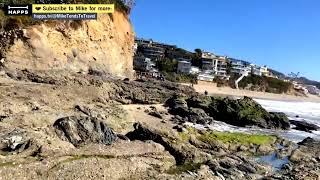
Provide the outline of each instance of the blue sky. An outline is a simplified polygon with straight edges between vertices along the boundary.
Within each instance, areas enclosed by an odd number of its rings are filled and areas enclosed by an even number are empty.
[[[267,65],[272,68],[285,73],[298,72],[302,75],[312,79],[320,81],[320,0],[196,0],[137,0],[137,3],[132,12],[131,19],[137,36],[145,38],[151,38],[158,41],[173,44],[192,51],[196,48],[200,48],[221,55],[227,55],[231,57],[243,59],[261,65]]]

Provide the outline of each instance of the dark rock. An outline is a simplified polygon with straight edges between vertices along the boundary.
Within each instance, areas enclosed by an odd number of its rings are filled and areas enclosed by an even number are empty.
[[[210,123],[213,119],[225,122],[233,125],[242,127],[249,126],[257,126],[263,128],[285,129],[289,129],[289,121],[287,117],[284,113],[270,113],[265,110],[261,105],[256,102],[251,98],[247,97],[242,98],[242,99],[218,98],[206,96],[194,96],[190,98],[182,98],[177,96],[169,99],[167,103],[170,109],[170,113],[184,117],[189,117],[191,113],[192,115],[195,114],[198,119],[206,119],[199,122],[202,123]],[[191,108],[197,108],[202,109],[201,112],[198,109],[196,114]],[[187,120],[194,122],[194,117]],[[209,115],[212,118],[208,119]]]
[[[131,140],[126,136],[121,134],[117,134],[117,137],[122,140],[129,141]]]
[[[5,115],[0,115],[0,122],[4,119],[10,117]]]
[[[320,141],[318,141],[312,138],[308,137],[309,138],[306,138],[302,141],[297,144],[300,145],[308,147],[311,151],[311,149],[317,149],[320,153]]]
[[[268,122],[270,127],[271,124],[272,127],[276,127],[282,129],[289,129],[290,127],[289,120],[286,114],[281,112],[270,112],[270,120]]]
[[[188,111],[188,107],[187,102],[183,99],[185,98],[180,97],[175,95],[175,96],[172,97],[168,99],[164,104],[170,108],[169,111],[171,114],[178,115],[182,117],[185,117]]]
[[[68,141],[77,147],[83,144],[92,143],[97,143],[109,145],[113,143],[117,139],[117,135],[103,122],[94,117],[70,116],[71,117],[66,117],[56,120],[53,126],[56,130],[57,135],[62,139]]]
[[[212,123],[213,119],[213,118],[208,115],[203,109],[199,108],[199,106],[195,107],[188,108],[188,102],[183,97],[175,96],[166,101],[166,105],[170,108],[169,111],[171,114],[178,115],[185,119],[185,121],[201,124],[208,124]]]
[[[264,128],[274,128],[287,129],[289,128],[289,124],[286,119],[282,119],[284,118],[275,114],[273,115],[269,113],[259,104],[252,99],[248,97],[244,97],[243,99],[233,100],[227,98],[223,99],[215,99],[210,105],[210,112],[211,116],[218,120],[226,122],[233,125],[240,126],[256,126]]]
[[[91,67],[90,69],[89,67],[88,73],[89,75],[96,76],[102,76],[106,74],[104,71],[100,70],[94,69]]]
[[[302,121],[290,120],[290,123],[296,126],[294,129],[301,130],[301,131],[310,132],[315,131],[320,129],[320,127],[316,125],[309,123],[305,121]]]
[[[150,115],[156,117],[160,119],[163,119],[162,115],[157,111],[152,111],[148,113]]]
[[[247,173],[256,173],[256,169],[250,165],[248,164],[240,164],[236,167],[241,171],[243,171]]]
[[[175,129],[179,132],[185,132],[186,130],[183,126],[177,125],[172,128]]]
[[[9,72],[8,70],[7,75],[11,78],[17,80],[21,80],[28,81],[36,83],[51,84],[52,84],[56,85],[60,83],[55,79],[51,77],[47,76],[43,76],[39,74],[38,74],[26,69],[23,70],[14,72]]]
[[[213,118],[207,115],[204,110],[197,108],[190,108],[187,115],[189,123],[190,122],[191,122],[199,124],[209,124],[213,122]]]
[[[157,110],[155,106],[150,106],[150,109],[154,111],[156,111]]]
[[[88,116],[92,116],[91,111],[88,107],[83,106],[79,105],[76,105],[75,108],[75,110],[79,111],[83,113]]]
[[[143,82],[137,81],[130,81],[126,82],[122,81],[111,81],[114,85],[114,91],[111,95],[111,99],[113,99],[119,102],[118,99],[125,99],[129,100],[133,104],[156,104],[163,103],[169,98],[175,94],[178,93],[191,95],[196,93],[193,88],[188,86],[178,85],[175,83],[164,81],[147,80]]]
[[[176,142],[171,140],[176,139],[176,137],[171,134],[168,134],[163,132],[158,129],[155,129],[145,124],[137,123],[134,126],[135,130],[131,132],[129,132],[126,136],[131,140],[139,140],[146,141],[151,140],[164,146],[167,151],[175,158],[177,165],[181,165],[187,163],[202,162],[207,161],[207,157],[206,154],[198,150],[198,149],[191,145],[186,143],[174,143]]]
[[[123,81],[127,82],[131,80],[129,78],[125,78],[124,77]]]

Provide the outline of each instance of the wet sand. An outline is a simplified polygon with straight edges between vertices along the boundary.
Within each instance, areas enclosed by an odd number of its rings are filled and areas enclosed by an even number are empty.
[[[297,96],[285,94],[278,94],[262,92],[243,90],[233,89],[229,87],[217,87],[216,83],[204,82],[199,82],[199,83],[193,86],[196,91],[200,93],[204,93],[206,91],[211,95],[223,96],[227,96],[240,97],[246,96],[259,99],[264,99],[282,101],[296,101],[315,102],[319,102],[320,104],[320,97],[318,96],[312,95],[308,95],[308,97],[301,96]],[[187,85],[191,85],[189,84],[184,84]]]

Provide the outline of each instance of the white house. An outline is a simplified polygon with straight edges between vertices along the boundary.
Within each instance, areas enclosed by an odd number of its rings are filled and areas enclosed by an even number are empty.
[[[229,58],[229,60],[231,63],[231,73],[239,74],[239,75],[244,73],[248,71],[250,72],[251,70],[251,68],[248,62],[245,61],[232,58]]]
[[[178,61],[178,63],[177,72],[184,73],[190,73],[191,67],[191,62],[189,61]]]
[[[221,56],[215,55],[212,53],[207,52],[203,52],[201,56],[202,58],[202,70],[206,71],[207,70],[212,70],[214,73],[214,75],[223,78],[227,78],[227,57],[225,56]]]
[[[141,56],[137,56],[135,57],[134,58],[133,65],[135,70],[142,71],[150,71],[155,68],[155,63],[150,60],[152,59]]]
[[[254,65],[255,64],[250,64],[252,72],[252,74],[260,76],[269,76],[269,72],[267,66],[262,66],[262,67]]]

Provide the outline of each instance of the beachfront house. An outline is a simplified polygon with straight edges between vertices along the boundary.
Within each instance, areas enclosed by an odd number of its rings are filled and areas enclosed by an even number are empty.
[[[175,45],[166,44],[164,43],[156,42],[151,39],[135,38],[135,43],[138,45],[137,50],[142,53],[145,57],[151,58],[153,60],[157,60],[163,58],[165,55],[165,51],[169,49],[172,49],[170,50],[177,48]]]
[[[176,59],[178,60],[177,71],[179,73],[190,73],[191,67],[192,63],[191,65],[191,60],[182,58],[178,58],[180,59]]]
[[[201,58],[204,59],[208,59],[206,60],[210,59],[211,59],[211,60],[216,58],[216,55],[214,53],[208,52],[202,52],[201,54]]]
[[[152,71],[156,66],[154,62],[149,58],[147,58],[143,56],[135,56],[134,59],[133,63],[134,69],[134,70],[139,71],[145,72]]]
[[[200,73],[200,69],[198,67],[192,66],[191,59],[179,58],[176,60],[178,61],[177,72],[180,73],[192,74],[196,74]]]
[[[205,71],[212,71],[214,76],[216,76],[222,79],[228,79],[229,76],[227,74],[227,61],[228,61],[226,56],[219,56],[209,52],[203,52],[201,56],[202,58],[202,70]]]
[[[217,56],[215,60],[215,72],[216,76],[217,76],[224,79],[228,79],[229,77],[227,75],[227,61],[228,61],[226,56]]]
[[[250,64],[251,68],[251,73],[255,75],[262,76],[268,76],[269,78],[269,72],[267,66],[262,66],[262,67],[252,64]]]
[[[148,44],[150,45],[143,45],[139,47],[141,49],[142,53],[145,57],[147,57],[153,60],[157,60],[163,58],[165,54],[165,50],[164,48],[152,46],[152,44]]]
[[[251,69],[250,64],[251,63],[241,60],[232,58],[228,58],[229,62],[230,60],[231,66],[231,73],[240,75],[241,74],[245,73],[246,72],[250,72]]]

